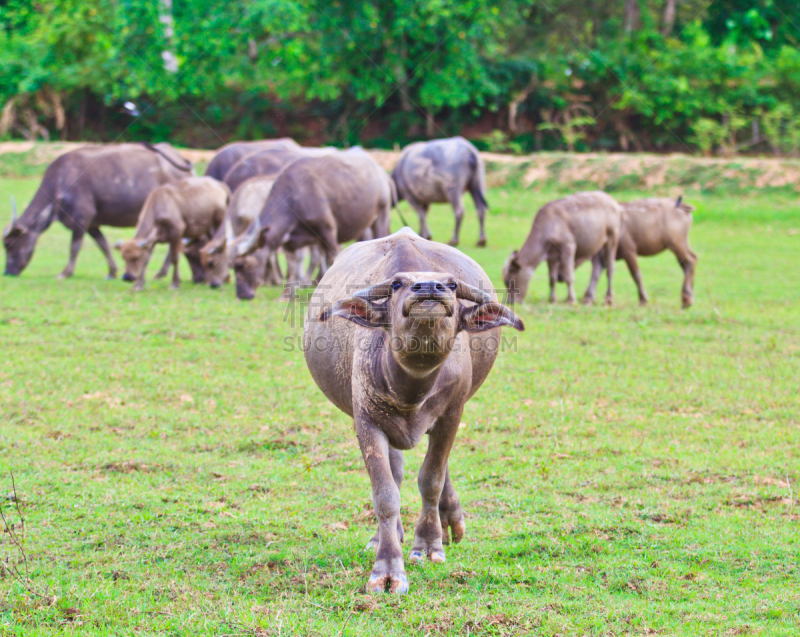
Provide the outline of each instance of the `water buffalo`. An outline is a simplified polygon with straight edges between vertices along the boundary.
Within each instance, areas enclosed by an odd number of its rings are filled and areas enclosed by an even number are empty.
[[[607,250],[605,266],[608,270],[608,288],[605,301],[610,306],[613,301],[612,285],[614,257],[620,237],[623,211],[619,204],[610,196],[599,191],[574,194],[546,204],[537,212],[529,235],[521,249],[512,253],[503,270],[503,279],[508,290],[508,298],[511,303],[523,300],[535,268],[546,259],[548,263],[550,283],[550,302],[556,302],[555,287],[557,281],[565,281],[568,286],[567,303],[575,303],[574,271],[582,262],[590,259],[605,246]],[[590,302],[594,300],[594,287],[590,286],[583,300]]]
[[[29,263],[39,236],[56,218],[72,232],[69,262],[58,278],[66,278],[72,276],[79,251],[86,231],[93,238],[105,256],[109,267],[108,279],[116,276],[117,268],[100,226],[131,227],[136,225],[143,203],[153,188],[194,174],[192,165],[167,144],[133,144],[82,147],[64,154],[55,159],[46,170],[41,184],[27,208],[19,218],[14,214],[10,225],[5,229],[3,241],[6,252],[5,275],[19,275]]]
[[[664,198],[648,198],[621,204],[624,214],[621,234],[616,256],[617,260],[624,259],[637,286],[640,304],[646,304],[647,300],[638,263],[637,256],[652,256],[669,249],[674,253],[684,273],[684,281],[682,289],[682,304],[684,308],[690,307],[693,300],[693,286],[695,270],[698,258],[689,246],[688,235],[692,224],[694,207],[682,202],[682,198],[675,200]],[[596,283],[600,276],[606,258],[602,249],[592,260],[593,268],[592,282]]]
[[[275,177],[289,163],[303,157],[315,157],[329,155],[337,151],[333,148],[311,148],[299,147],[292,149],[267,149],[248,155],[233,165],[225,175],[223,180],[230,188],[233,193],[247,180],[256,176],[270,176]]]
[[[255,291],[249,284],[248,271],[257,266],[252,253],[266,247],[271,254],[281,247],[288,251],[294,251],[302,247],[317,244],[322,248],[326,266],[332,264],[339,250],[339,243],[357,239],[370,227],[374,237],[385,237],[389,231],[391,207],[396,203],[396,195],[390,177],[368,154],[357,148],[326,156],[301,158],[288,165],[278,176],[263,209],[237,245],[234,266],[237,283],[237,296],[241,299],[252,299]]]
[[[426,221],[429,203],[450,203],[454,210],[456,221],[454,233],[449,245],[458,245],[460,228],[464,213],[462,194],[468,190],[474,200],[480,224],[480,234],[477,246],[482,247],[487,244],[484,225],[485,213],[489,206],[485,196],[485,170],[483,162],[476,148],[461,136],[452,138],[413,143],[406,147],[392,173],[397,188],[399,201],[405,199],[418,214],[420,222],[420,234],[425,238],[432,238]]]
[[[169,243],[173,270],[172,289],[179,287],[178,259],[183,247],[182,238],[190,242],[207,240],[223,221],[230,194],[229,190],[225,184],[209,177],[193,177],[155,188],[149,195],[142,209],[134,238],[117,244],[127,265],[124,280],[136,280],[134,290],[143,290],[146,267],[156,243]]]
[[[206,168],[205,175],[222,181],[231,167],[244,157],[262,150],[273,149],[280,149],[287,150],[300,147],[292,138],[280,138],[278,139],[243,142],[235,142],[224,146],[218,150]]]
[[[522,322],[510,309],[498,303],[487,275],[475,261],[453,248],[422,239],[407,227],[386,238],[354,244],[343,251],[322,279],[308,310],[304,327],[304,348],[307,365],[317,385],[331,402],[354,419],[355,429],[372,487],[372,500],[379,528],[368,546],[378,549],[366,590],[406,593],[408,588],[401,547],[403,532],[400,516],[400,487],[403,476],[403,451],[415,447],[426,433],[429,437],[428,449],[417,479],[423,504],[409,557],[410,562],[445,562],[444,547],[451,530],[454,543],[460,541],[465,531],[464,516],[448,472],[448,460],[465,404],[485,380],[498,353],[499,327],[505,325],[524,330]]]

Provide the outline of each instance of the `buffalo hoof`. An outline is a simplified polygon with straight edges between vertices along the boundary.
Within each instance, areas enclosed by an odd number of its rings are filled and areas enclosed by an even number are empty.
[[[454,522],[448,522],[442,518],[442,543],[446,545],[450,543],[450,533],[452,533],[452,543],[458,543],[462,540],[466,530],[463,518]]]
[[[116,273],[110,273],[106,275],[105,280],[112,280],[116,279]]]
[[[254,296],[255,295],[249,295],[245,296],[237,296],[238,299],[242,301],[249,301],[253,300]]]
[[[641,299],[639,302],[639,306],[641,307],[645,307],[648,303],[648,299],[644,298],[646,299]]]
[[[166,271],[158,271],[153,278],[156,279],[161,279],[165,277],[167,273]]]
[[[487,242],[485,238],[481,239],[479,239],[476,245],[476,247],[481,248],[486,247],[487,243]]]
[[[144,286],[142,285],[135,285],[132,289],[132,291],[136,292],[140,292],[144,290]]]
[[[585,305],[593,305],[595,301],[594,297],[590,296],[584,296],[582,299],[582,303]]]
[[[174,282],[170,284],[169,289],[172,290],[178,290],[181,284]]]
[[[457,239],[451,239],[452,240],[448,244],[452,247],[457,247],[459,243]]]
[[[407,594],[409,589],[408,579],[405,573],[401,571],[396,573],[373,573],[368,580],[366,587],[367,592],[373,594],[388,592],[396,594]]]
[[[436,547],[429,547],[426,549],[413,549],[409,555],[409,561],[413,564],[419,564],[424,562],[427,557],[432,563],[444,563],[446,559],[444,550]]]
[[[71,277],[74,274],[71,272],[61,272],[61,273],[57,275],[57,279],[60,280],[66,279]]]
[[[379,543],[379,541],[376,537],[372,537],[368,542],[365,547],[365,550],[372,551],[377,551]]]
[[[4,270],[4,276],[13,276],[15,277],[20,275],[18,273],[10,272],[6,270],[5,272]]]
[[[122,280],[127,282],[131,282],[135,281],[135,278],[126,272],[126,273],[123,274],[121,278]]]
[[[612,307],[613,305],[613,297],[606,297],[605,301],[605,305],[608,307]]]

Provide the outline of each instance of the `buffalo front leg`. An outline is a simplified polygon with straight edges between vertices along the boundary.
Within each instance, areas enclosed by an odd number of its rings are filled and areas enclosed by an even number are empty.
[[[560,271],[568,287],[568,294],[566,300],[567,304],[575,304],[576,300],[574,285],[574,274],[575,264],[576,244],[573,242],[568,242],[561,246],[559,253],[561,261],[560,266]]]
[[[614,237],[609,240],[605,246],[604,261],[604,265],[607,271],[608,286],[605,301],[607,306],[613,305],[613,291],[612,284],[619,240],[618,237]]]
[[[170,244],[167,254],[161,267],[157,273],[155,274],[154,279],[160,279],[165,277],[168,273],[169,267],[172,262],[172,247]]]
[[[637,286],[639,301],[640,305],[646,305],[648,301],[648,298],[644,288],[641,271],[638,265],[638,261],[635,254],[628,252],[624,253],[624,259],[632,278]]]
[[[550,289],[549,303],[556,303],[556,285],[558,280],[559,268],[559,261],[556,259],[548,259],[548,270]]]
[[[88,232],[104,255],[106,259],[109,269],[109,273],[106,278],[108,279],[112,279],[116,278],[117,272],[117,267],[112,255],[110,247],[105,237],[99,228],[89,228]]]
[[[400,523],[400,493],[392,472],[389,443],[385,434],[363,417],[357,416],[355,420],[357,437],[371,483],[373,507],[378,521],[378,543],[375,561],[366,587],[368,592],[375,593],[386,591],[405,594],[408,590],[408,582],[404,567],[402,552],[398,530]]]
[[[389,452],[390,465],[392,476],[399,492],[402,484],[403,476],[404,459],[402,451],[390,447]],[[379,544],[379,528],[373,537],[367,544],[367,549],[377,549]],[[402,522],[398,517],[397,530],[399,540],[402,544],[404,537],[404,531],[402,526]]]
[[[594,303],[595,299],[597,286],[602,273],[604,258],[604,253],[602,249],[601,251],[592,257],[592,272],[590,282],[583,296],[583,302],[588,305]]]
[[[72,237],[70,247],[70,256],[67,265],[57,277],[59,279],[69,278],[73,275],[76,261],[79,252],[81,248],[84,235],[84,230],[77,228],[72,231]]]
[[[415,540],[408,559],[413,563],[422,562],[426,558],[435,563],[441,563],[445,561],[442,530],[443,526],[440,516],[440,503],[443,493],[447,475],[449,455],[461,417],[461,409],[450,411],[440,418],[429,434],[429,443],[425,458],[418,474],[418,485],[422,501],[422,507],[415,531]]]
[[[445,482],[439,502],[439,513],[442,529],[442,541],[444,545],[450,544],[450,531],[452,534],[452,543],[459,543],[465,534],[465,525],[463,513],[459,500],[451,481],[448,467],[445,474]]]

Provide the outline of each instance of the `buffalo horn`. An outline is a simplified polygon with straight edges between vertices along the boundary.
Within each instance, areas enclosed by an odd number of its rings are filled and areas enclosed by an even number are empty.
[[[17,212],[17,208],[15,198],[12,194],[11,196],[12,218],[11,224],[12,228],[16,226],[18,218]]]
[[[379,300],[391,296],[392,292],[392,285],[393,279],[388,279],[368,288],[363,289],[355,293],[354,296],[368,300]]]
[[[238,257],[249,253],[254,245],[260,233],[261,229],[260,216],[256,216],[255,220],[246,233],[242,241],[238,244],[236,252]]]
[[[487,303],[491,301],[491,296],[486,292],[480,289],[470,285],[458,279],[456,293],[457,298],[468,300],[478,304]]]
[[[233,244],[234,240],[234,234],[232,226],[230,219],[226,218],[224,224],[225,236],[226,244],[229,246]]]
[[[682,202],[682,194],[681,197],[680,195],[676,201],[676,207],[680,207],[680,206]]]

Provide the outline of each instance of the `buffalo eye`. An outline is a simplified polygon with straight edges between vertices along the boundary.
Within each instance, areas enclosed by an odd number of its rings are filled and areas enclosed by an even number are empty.
[[[448,283],[447,286],[450,290],[455,291],[457,288],[457,284],[454,282],[450,282],[452,283]]]
[[[394,281],[391,286],[393,291],[397,291],[398,290],[402,287],[402,283],[399,281]]]

